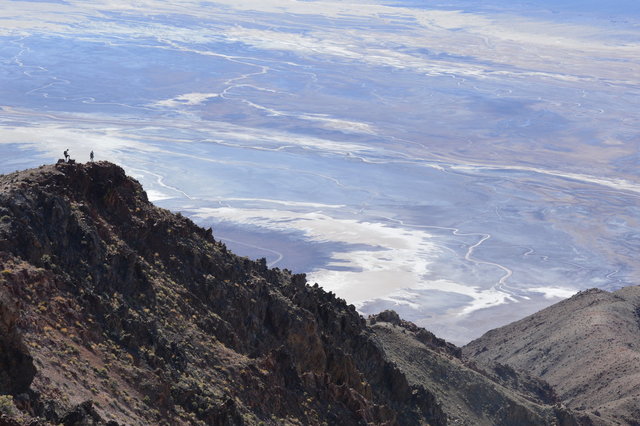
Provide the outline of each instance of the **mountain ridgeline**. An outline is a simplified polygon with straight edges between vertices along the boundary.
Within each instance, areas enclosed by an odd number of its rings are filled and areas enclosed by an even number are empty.
[[[587,405],[566,407],[554,386],[514,368],[497,356],[475,358],[471,355],[494,352],[476,345],[464,351],[388,311],[364,320],[352,306],[316,285],[308,285],[304,275],[267,267],[264,259],[256,261],[234,255],[209,230],[196,226],[189,219],[150,204],[140,184],[110,162],[49,165],[0,177],[0,407],[0,424],[129,425],[166,424],[247,425],[267,424],[390,425],[587,425],[612,423]]]

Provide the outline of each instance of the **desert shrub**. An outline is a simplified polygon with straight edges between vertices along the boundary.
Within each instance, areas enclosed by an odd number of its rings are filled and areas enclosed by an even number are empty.
[[[16,409],[14,404],[13,397],[10,395],[0,395],[0,413],[4,414],[8,416],[12,416],[15,415]]]

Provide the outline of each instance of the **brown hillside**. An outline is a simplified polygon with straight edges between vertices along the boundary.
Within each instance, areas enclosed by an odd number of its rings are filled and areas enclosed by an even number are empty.
[[[519,321],[489,332],[463,348],[464,356],[480,363],[499,362],[541,377],[554,387],[560,399],[570,408],[592,411],[607,424],[640,425],[640,307],[640,287],[633,286],[612,293],[595,289],[582,292],[566,300]]]
[[[443,410],[448,415],[450,424],[475,426],[506,425],[565,425],[592,424],[588,418],[582,415],[579,421],[567,410],[559,404],[555,394],[549,385],[541,380],[515,372],[512,368],[502,365],[492,365],[484,368],[462,361],[460,349],[437,338],[429,332],[399,318],[395,312],[386,311],[380,314],[369,317],[371,326],[380,340],[386,353],[406,376],[409,383],[423,386],[435,395]]]

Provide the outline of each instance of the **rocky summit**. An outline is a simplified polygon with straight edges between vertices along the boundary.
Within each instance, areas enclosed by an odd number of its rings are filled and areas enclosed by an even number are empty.
[[[0,425],[180,425],[249,425],[260,424],[321,425],[575,425],[608,424],[588,404],[566,406],[562,398],[575,392],[522,371],[528,369],[545,378],[546,374],[510,355],[500,359],[492,350],[505,342],[476,343],[462,350],[388,311],[365,319],[354,308],[317,285],[308,285],[304,275],[267,267],[264,259],[256,261],[234,255],[209,230],[198,227],[189,219],[151,205],[141,185],[112,163],[57,164],[0,176]]]

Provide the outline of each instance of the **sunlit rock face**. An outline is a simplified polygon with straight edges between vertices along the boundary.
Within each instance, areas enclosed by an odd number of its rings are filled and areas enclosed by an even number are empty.
[[[514,320],[588,287],[612,289],[639,282],[640,221],[640,10],[635,1],[423,1],[213,1],[82,2],[74,1],[0,1],[0,169],[5,172],[57,160],[66,148],[76,161],[88,161],[89,154],[118,163],[141,181],[153,201],[214,228],[234,251],[300,272],[369,314],[392,307],[403,317],[461,344],[489,329]]]

